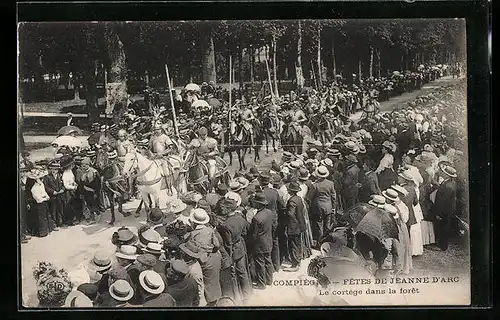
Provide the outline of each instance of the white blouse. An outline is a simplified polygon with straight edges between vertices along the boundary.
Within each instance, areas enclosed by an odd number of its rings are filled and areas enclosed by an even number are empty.
[[[35,182],[32,188],[31,187],[31,192],[33,197],[37,203],[41,203],[49,200],[49,196],[46,191],[44,185],[42,181],[35,181]]]
[[[62,175],[62,179],[65,189],[70,190],[75,190],[77,187],[77,185],[75,181],[75,177],[72,171],[73,170],[68,169],[70,170],[65,170]]]

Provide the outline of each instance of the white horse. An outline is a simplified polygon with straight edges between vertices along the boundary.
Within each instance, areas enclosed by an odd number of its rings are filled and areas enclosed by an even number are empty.
[[[173,200],[177,198],[177,192],[186,193],[188,188],[185,184],[185,179],[180,179],[179,176],[182,176],[182,161],[181,157],[174,155],[169,156],[165,159],[150,160],[138,151],[135,148],[125,155],[125,161],[123,171],[123,175],[130,176],[133,171],[137,168],[137,173],[132,176],[136,178],[136,183],[147,212],[153,207],[164,208]]]

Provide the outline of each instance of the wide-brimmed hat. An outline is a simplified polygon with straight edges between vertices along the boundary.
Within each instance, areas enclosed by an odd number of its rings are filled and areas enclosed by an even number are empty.
[[[130,300],[134,295],[134,290],[128,281],[121,279],[119,279],[112,283],[109,287],[109,293],[112,298],[118,301],[125,302]]]
[[[291,181],[287,186],[287,190],[291,192],[300,192],[302,190],[298,182],[294,181]]]
[[[49,162],[48,167],[48,168],[53,169],[60,169],[61,167],[59,160],[53,160]]]
[[[137,258],[137,247],[130,245],[121,245],[119,249],[120,250],[115,253],[115,256],[118,258],[129,260],[136,260]]]
[[[344,147],[348,150],[352,152],[353,151],[354,151],[357,145],[356,142],[352,141],[347,141],[344,145]]]
[[[159,243],[161,240],[161,236],[158,232],[151,228],[150,228],[139,234],[139,245],[144,248],[146,248],[148,244],[148,243],[153,242]]]
[[[293,162],[292,160],[289,164],[289,167],[293,169],[299,169],[301,166],[300,162],[296,160],[295,160]]]
[[[174,199],[169,205],[169,212],[171,212],[175,214],[178,214],[185,210],[187,208],[187,204],[185,203],[180,199]]]
[[[286,162],[287,161],[291,160],[294,156],[294,154],[290,152],[286,151],[284,151],[282,155],[282,160]]]
[[[310,174],[308,170],[303,168],[302,167],[299,171],[298,175],[298,179],[302,181],[305,181],[309,179],[310,178]]]
[[[205,210],[200,208],[197,208],[193,210],[192,211],[189,218],[191,222],[197,224],[202,225],[207,224],[210,220],[210,218],[208,214]]]
[[[110,152],[107,152],[108,159],[112,160],[113,159],[117,158],[118,155],[116,150],[114,150]]]
[[[165,284],[161,276],[156,272],[152,270],[146,270],[142,272],[141,272],[139,276],[139,281],[141,285],[142,288],[147,292],[153,294],[159,294],[163,292],[165,288]]]
[[[253,203],[260,204],[265,206],[269,203],[266,197],[263,193],[259,192],[257,193],[256,193],[252,200]]]
[[[332,167],[333,165],[333,161],[331,159],[327,158],[320,161],[321,166],[322,165],[328,167]]]
[[[393,152],[397,151],[396,150],[396,145],[393,143],[387,140],[382,143],[382,146],[392,151]]]
[[[317,177],[324,178],[328,177],[330,173],[326,166],[321,165],[314,171],[314,175]]]
[[[238,177],[234,179],[236,180],[234,181],[238,181],[236,182],[240,183],[240,190],[242,190],[246,188],[247,188],[250,183],[250,181],[244,177]]]
[[[327,151],[326,155],[329,156],[333,157],[337,157],[341,155],[341,153],[338,149],[332,148],[328,148]]]
[[[270,181],[272,177],[270,173],[268,172],[261,172],[259,175],[259,180],[262,184],[266,184],[270,183]]]
[[[151,243],[148,243],[146,248],[143,248],[143,251],[146,252],[153,254],[160,254],[164,252],[163,248],[162,250],[162,245],[159,243],[149,242]]]
[[[353,154],[348,154],[350,155],[345,156],[345,159],[350,162],[352,163],[356,163],[358,162],[358,158]]]
[[[441,171],[447,175],[452,178],[456,178],[457,176],[457,172],[455,168],[451,166],[450,162],[442,161],[438,163],[438,166]]]
[[[409,170],[406,170],[402,172],[397,175],[408,181],[414,181],[414,178],[412,174]]]
[[[200,258],[200,249],[196,242],[192,241],[188,241],[180,244],[179,247],[180,250],[189,256],[193,258],[198,259]]]
[[[61,168],[65,168],[70,166],[70,165],[74,164],[74,160],[72,156],[70,155],[64,155],[59,158],[59,161]]]
[[[92,258],[89,265],[93,270],[98,271],[104,271],[110,269],[112,265],[112,262],[109,256],[106,252],[100,251],[95,253],[93,259]]]
[[[134,234],[131,230],[124,226],[120,228],[113,235],[112,240],[113,244],[118,245],[116,246],[126,245],[130,245],[136,243],[138,239],[137,235]]]
[[[359,153],[364,154],[365,154],[367,150],[366,151],[366,147],[362,144],[361,143],[358,147],[359,149]]]
[[[240,195],[238,193],[234,192],[229,192],[224,196],[226,199],[230,199],[235,201],[238,207],[239,205],[240,207],[242,200],[242,199]]]
[[[399,185],[391,185],[391,189],[392,189],[403,195],[407,193],[407,190],[403,187]]]
[[[254,178],[258,177],[260,173],[258,169],[255,167],[251,167],[249,170],[248,174],[254,177]]]
[[[395,202],[399,201],[399,196],[397,191],[391,188],[388,189],[382,192],[382,195],[387,199],[391,201]]]
[[[275,161],[274,160],[271,164],[271,170],[273,170],[275,172],[280,172],[281,170],[281,168],[279,164]]]
[[[383,207],[386,203],[385,197],[384,197],[380,195],[372,195],[372,199],[367,203],[369,204],[378,207]]]
[[[92,308],[93,304],[92,300],[83,293],[82,292],[77,290],[72,290],[68,295],[65,300],[64,307],[73,308]]]
[[[229,185],[229,189],[233,192],[237,192],[241,190],[242,186],[238,181],[234,180],[235,181],[231,181]]]

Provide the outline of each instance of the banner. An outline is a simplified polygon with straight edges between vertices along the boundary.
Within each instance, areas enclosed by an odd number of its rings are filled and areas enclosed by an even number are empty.
[[[106,93],[105,97],[106,101],[106,109],[105,111],[107,115],[112,114],[115,106],[118,105],[126,105],[127,97],[126,85],[120,81],[116,83],[107,83],[106,88]]]

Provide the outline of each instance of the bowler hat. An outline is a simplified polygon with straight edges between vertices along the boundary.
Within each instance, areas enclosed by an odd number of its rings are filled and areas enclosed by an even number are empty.
[[[104,252],[100,251],[95,253],[93,258],[90,262],[90,267],[95,270],[98,271],[104,271],[110,269],[112,264],[111,260],[108,254]]]
[[[302,190],[298,182],[294,181],[293,181],[289,183],[287,187],[287,190],[293,192],[300,192]]]
[[[112,243],[118,246],[125,245],[130,245],[136,243],[138,238],[131,230],[126,227],[121,227],[118,231],[114,233],[112,239]]]
[[[162,250],[162,245],[159,243],[151,242],[149,243],[148,243],[147,247],[143,249],[143,251],[148,253],[155,254],[160,254],[164,252],[163,248]]]
[[[151,210],[150,217],[149,217],[152,223],[158,224],[162,223],[163,219],[164,219],[164,215],[161,209],[156,207]]]
[[[303,168],[299,170],[299,174],[298,179],[302,181],[305,181],[309,179],[310,175],[309,171],[306,169]]]
[[[63,167],[63,169],[67,167],[68,167],[74,163],[74,160],[72,156],[70,155],[63,155],[60,159],[59,157],[59,162],[62,169]]]
[[[258,204],[266,206],[269,203],[264,194],[260,192],[259,192],[255,194],[252,200],[252,202]]]
[[[372,198],[368,203],[374,206],[379,207],[383,207],[386,203],[385,198],[383,196],[377,195],[372,195]]]
[[[157,242],[157,243],[161,241],[161,237],[159,233],[153,229],[151,227],[140,234],[139,235],[139,245],[144,248],[147,247],[148,243],[153,242]]]

